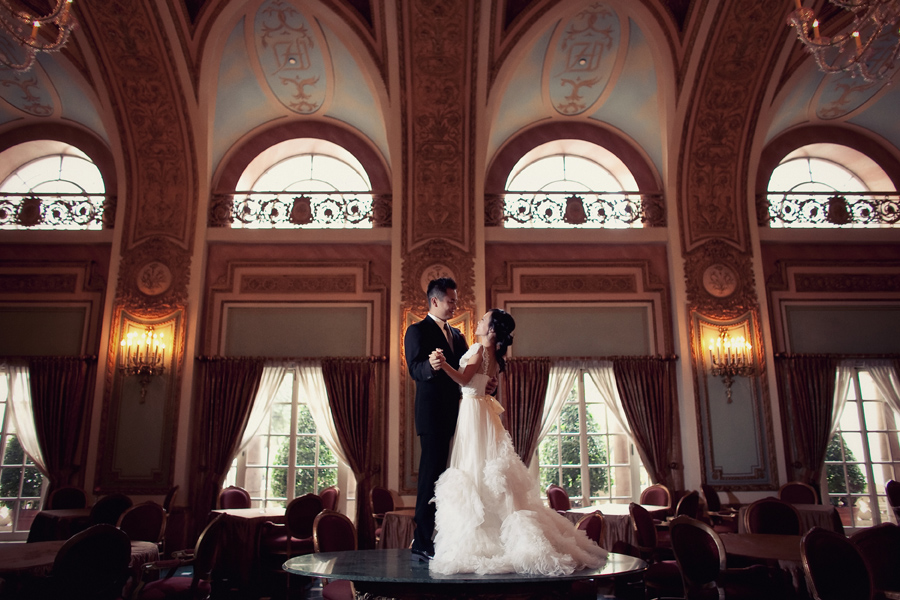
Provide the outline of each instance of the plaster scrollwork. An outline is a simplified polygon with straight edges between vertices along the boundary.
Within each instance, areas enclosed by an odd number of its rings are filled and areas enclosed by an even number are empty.
[[[757,306],[753,272],[750,257],[720,240],[712,240],[687,256],[685,262],[685,274],[687,286],[687,295],[691,308],[701,313],[721,318],[731,317],[751,309]]]

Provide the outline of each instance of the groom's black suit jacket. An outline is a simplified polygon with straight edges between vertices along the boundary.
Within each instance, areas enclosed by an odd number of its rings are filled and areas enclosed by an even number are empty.
[[[449,346],[444,333],[433,318],[428,316],[407,329],[405,336],[405,355],[410,376],[416,383],[415,410],[415,422],[417,434],[434,434],[452,436],[455,430],[459,408],[460,394],[460,386],[443,371],[433,371],[427,358],[434,349],[441,348],[448,363],[456,369],[459,365],[459,359],[469,347],[460,332],[451,326],[453,349]]]

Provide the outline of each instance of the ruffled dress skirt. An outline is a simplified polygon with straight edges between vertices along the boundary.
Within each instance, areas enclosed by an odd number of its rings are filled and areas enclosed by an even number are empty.
[[[464,390],[449,466],[437,482],[435,490],[436,515],[435,556],[429,564],[432,572],[444,574],[465,573],[489,574],[502,573],[565,575],[584,568],[596,568],[604,564],[607,553],[563,516],[543,504],[537,485],[514,450],[509,436],[498,416],[503,409],[492,396],[467,394]]]

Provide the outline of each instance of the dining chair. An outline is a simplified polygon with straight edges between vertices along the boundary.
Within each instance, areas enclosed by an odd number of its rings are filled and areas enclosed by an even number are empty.
[[[331,510],[325,509],[316,516],[313,522],[313,539],[315,552],[357,551],[358,545],[356,528],[351,520],[344,514]],[[356,597],[354,586],[350,580],[326,580],[322,587],[322,599],[327,600],[351,600]]]
[[[868,563],[873,580],[874,588],[878,593],[892,592],[895,597],[900,597],[900,564],[900,527],[892,523],[884,523],[875,526],[858,530],[848,538],[858,549]]]
[[[695,519],[699,519],[700,507],[700,497],[699,492],[692,490],[681,496],[676,505],[675,512],[675,516],[687,516]],[[657,523],[657,530],[658,544],[662,546],[671,546],[669,524],[667,521],[666,523]]]
[[[701,600],[725,598],[739,600],[753,600],[776,597],[767,569],[763,564],[740,568],[728,568],[726,551],[720,538],[710,525],[689,516],[678,516],[670,522],[670,533],[673,552],[681,573],[685,600]]]
[[[562,514],[571,509],[571,504],[568,494],[564,488],[556,484],[550,484],[547,488],[546,492],[548,500],[549,506],[553,509]]]
[[[162,539],[167,519],[167,515],[162,505],[152,501],[148,501],[131,507],[124,511],[118,520],[116,526],[127,534],[131,541],[147,541],[159,545]]]
[[[656,524],[651,514],[642,505],[631,502],[629,508],[637,549],[640,558],[648,562],[648,566],[644,573],[643,582],[648,598],[656,598],[662,596],[676,596],[680,594],[683,588],[681,574],[671,549],[659,545]]]
[[[869,600],[873,598],[874,585],[868,565],[859,548],[844,535],[818,527],[813,527],[801,539],[801,558],[808,589],[814,600]]]
[[[126,534],[111,524],[98,524],[87,528],[68,539],[56,554],[49,576],[33,582],[36,587],[24,593],[26,598],[62,598],[74,600],[116,600],[122,597],[124,587],[130,575],[129,565],[132,559],[130,542]]]
[[[171,559],[156,561],[142,565],[142,579],[134,594],[135,600],[162,600],[166,599],[191,600],[207,600],[212,592],[213,571],[221,549],[221,538],[226,515],[219,514],[208,523],[197,539],[195,548],[173,552]],[[178,573],[190,569],[190,576],[183,576]]]
[[[316,517],[323,509],[321,496],[314,493],[307,493],[292,500],[287,506],[285,512],[285,520],[283,524],[266,521],[260,526],[259,533],[258,549],[261,571],[265,577],[267,585],[280,580],[286,588],[290,590],[292,577],[283,570],[282,566],[290,557],[314,553],[313,524]]]
[[[898,523],[900,523],[900,482],[893,480],[888,480],[885,484],[885,490],[889,504],[893,512]]]
[[[792,504],[819,504],[818,495],[814,487],[804,482],[798,481],[793,481],[785,483],[781,486],[778,492],[778,498]]]
[[[393,495],[389,489],[381,486],[375,486],[370,491],[370,500],[372,508],[372,512],[376,527],[375,532],[376,541],[380,540],[382,533],[383,524],[385,513],[394,510],[395,505]]]
[[[91,508],[89,519],[91,525],[103,524],[116,525],[121,515],[134,504],[129,496],[119,493],[113,493],[100,498]]]
[[[714,530],[718,533],[736,533],[738,530],[738,523],[735,514],[729,511],[724,510],[717,492],[710,484],[701,484],[701,488],[707,508],[709,519],[712,524]]]
[[[671,509],[672,501],[672,496],[670,490],[664,484],[653,484],[642,490],[640,497],[639,503],[643,505],[650,505],[665,506]]]
[[[744,529],[749,533],[795,535],[802,535],[800,514],[792,504],[774,497],[766,497],[751,503],[747,508],[744,515]]]
[[[604,516],[601,511],[595,511],[580,518],[575,525],[577,529],[584,531],[587,536],[599,546],[603,546],[603,534],[605,525]]]
[[[219,509],[242,509],[251,508],[251,498],[249,493],[242,487],[232,485],[225,488],[219,493],[217,504]]]
[[[51,492],[47,502],[47,509],[53,510],[64,509],[77,509],[86,508],[87,504],[87,499],[85,491],[81,488],[76,486],[62,486]]]
[[[340,497],[340,489],[336,486],[329,486],[319,491],[319,495],[322,500],[323,508],[325,510],[330,510],[337,511]]]
[[[179,485],[175,485],[170,488],[167,492],[162,505],[166,513],[170,513],[179,489]]]

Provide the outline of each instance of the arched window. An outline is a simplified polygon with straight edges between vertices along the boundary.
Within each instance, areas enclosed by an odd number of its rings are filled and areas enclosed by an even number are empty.
[[[17,145],[0,154],[0,159],[13,160],[19,157],[27,157],[26,162],[19,162],[0,183],[0,229],[27,230],[103,230],[106,201],[106,189],[101,172],[88,156],[73,146],[56,142],[36,141]],[[48,147],[53,147],[53,153],[45,152]],[[42,149],[45,153],[34,154]]]
[[[890,179],[878,165],[864,154],[846,146],[822,143],[804,146],[788,154],[772,172],[767,188],[768,226],[774,228],[848,228],[896,227],[900,219],[900,202]]]
[[[373,228],[373,205],[372,186],[366,171],[358,159],[339,145],[322,139],[303,138],[284,141],[269,148],[254,158],[241,175],[233,199],[230,226],[236,228]]]
[[[620,158],[602,146],[584,140],[566,139],[547,142],[536,147],[521,158],[511,171],[505,186],[503,218],[503,226],[509,228],[635,228],[657,225],[653,217],[658,212],[645,209],[661,199],[659,194],[640,194],[634,175]]]

